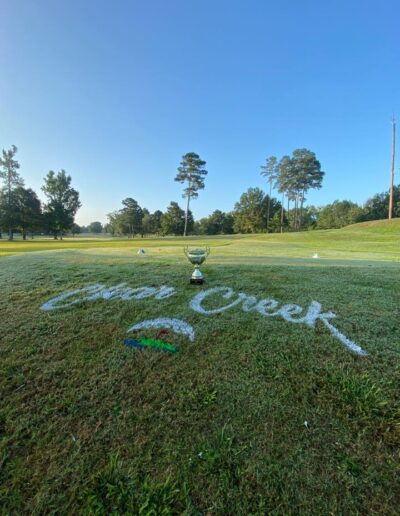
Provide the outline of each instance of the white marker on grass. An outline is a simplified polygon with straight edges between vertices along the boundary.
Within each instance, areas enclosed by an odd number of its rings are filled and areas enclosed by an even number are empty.
[[[179,334],[186,335],[192,343],[195,338],[195,334],[194,330],[192,326],[186,322],[182,320],[174,318],[155,318],[157,319],[152,319],[141,322],[130,327],[127,331],[127,333],[144,329],[170,329]]]
[[[332,335],[342,342],[345,346],[353,352],[363,356],[369,355],[360,346],[349,339],[327,321],[337,316],[332,312],[321,313],[322,308],[321,304],[314,300],[310,304],[305,315],[298,317],[293,317],[299,315],[304,311],[303,307],[293,304],[286,304],[278,308],[279,302],[271,298],[262,299],[257,303],[255,296],[251,296],[244,293],[238,293],[236,299],[218,308],[208,309],[203,306],[204,300],[210,296],[218,294],[225,300],[230,300],[235,294],[232,288],[226,287],[216,287],[198,293],[190,302],[190,308],[199,313],[205,315],[210,315],[217,314],[241,304],[242,310],[248,312],[255,310],[264,316],[269,317],[281,316],[285,321],[296,324],[305,324],[311,328],[315,328],[316,322],[319,320],[328,328]]]

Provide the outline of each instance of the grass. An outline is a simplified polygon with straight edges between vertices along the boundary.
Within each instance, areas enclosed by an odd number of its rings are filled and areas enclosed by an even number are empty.
[[[240,257],[250,258],[273,257],[308,259],[316,252],[324,259],[341,260],[345,259],[358,260],[371,260],[400,261],[400,218],[390,221],[374,221],[354,225],[338,230],[326,230],[297,233],[246,235],[194,237],[183,238],[175,237],[132,239],[71,237],[60,241],[47,238],[23,241],[19,240],[12,241],[0,240],[0,257],[24,252],[72,249],[92,251],[129,252],[143,248],[150,250],[153,256],[160,256],[181,254],[184,245],[189,243],[194,247],[198,245],[208,245],[212,248],[216,248],[219,256],[236,260]]]
[[[188,285],[191,268],[183,254],[183,240],[107,241],[1,243],[1,249],[16,254],[0,258],[0,512],[7,514],[349,514],[396,514],[400,503],[400,406],[399,249],[400,225],[396,221],[390,225],[371,225],[299,235],[272,235],[194,239],[192,245],[210,244],[212,253],[202,268],[208,283],[203,288]],[[190,310],[189,303],[195,294],[207,288],[225,285],[260,298],[270,296],[283,303],[296,303],[304,307],[313,299],[337,314],[336,327],[370,353],[365,358],[352,354],[319,323],[315,329],[235,308],[208,317]],[[61,293],[98,282],[111,286],[125,281],[130,287],[167,284],[176,288],[176,296],[157,301],[152,298],[124,301],[119,299],[87,301],[63,310],[41,311],[39,306]],[[170,334],[165,340],[180,348],[176,355],[157,350],[141,350],[122,345],[130,325],[154,317],[175,317],[191,323],[197,335],[194,344],[178,334]],[[136,338],[156,338],[157,330],[131,334]],[[53,251],[25,253],[31,245]],[[141,246],[147,251],[142,257],[134,251]],[[321,260],[310,259],[312,252],[319,252]]]

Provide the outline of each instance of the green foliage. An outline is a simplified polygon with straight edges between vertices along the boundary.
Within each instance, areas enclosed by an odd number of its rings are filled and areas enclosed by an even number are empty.
[[[203,218],[195,224],[195,233],[198,234],[216,235],[225,234],[233,234],[233,223],[234,221],[233,214],[229,213],[225,213],[219,210],[215,210],[212,214],[207,217]]]
[[[270,201],[270,214],[273,219],[281,209],[281,204],[275,199],[269,199],[260,188],[249,188],[240,198],[239,202],[235,204],[233,215],[234,221],[234,230],[238,233],[252,233],[263,232],[267,230],[267,223],[268,205]]]
[[[150,215],[151,231],[152,234],[156,234],[156,235],[160,234],[161,230],[161,222],[162,216],[163,214],[161,210],[156,210],[155,212]]]
[[[42,225],[42,215],[41,204],[35,192],[31,189],[26,189],[22,187],[17,187],[13,193],[15,197],[15,225],[21,232],[25,240],[28,231],[33,232],[40,229]]]
[[[77,224],[75,222],[72,226],[71,231],[71,233],[73,236],[82,233],[80,232],[85,232],[82,230],[86,229],[85,227],[81,227]]]
[[[271,156],[266,159],[266,164],[260,168],[262,168],[261,175],[264,176],[269,184],[269,195],[267,207],[267,219],[266,224],[267,230],[269,230],[270,212],[271,205],[272,189],[276,184],[277,179],[279,174],[278,162],[276,156]],[[272,225],[275,227],[275,224]]]
[[[320,189],[322,186],[322,181],[325,173],[321,169],[320,163],[317,159],[315,153],[303,148],[294,150],[291,156],[283,156],[278,165],[278,174],[277,183],[279,192],[284,193],[289,200],[295,202],[295,208],[292,226],[294,230],[301,230],[303,223],[303,207],[306,193],[311,189]]]
[[[90,483],[90,487],[86,488],[82,496],[83,508],[83,514],[92,515],[110,515],[115,516],[132,514],[144,516],[156,516],[160,515],[167,516],[180,512],[184,507],[181,494],[175,483],[168,477],[162,482],[154,482],[147,476],[141,481],[136,478],[132,478],[123,471],[122,462],[117,454],[111,457],[108,465],[94,476]]]
[[[185,223],[185,211],[180,208],[177,202],[172,201],[166,211],[161,218],[161,231],[163,235],[181,235],[184,233]],[[191,232],[193,225],[193,217],[191,212],[189,209],[187,221],[187,232]]]
[[[120,224],[123,229],[123,234],[128,234],[132,237],[136,234],[140,234],[142,231],[142,224],[143,210],[139,205],[137,201],[131,198],[127,198],[122,201],[123,208],[119,211],[120,220]]]
[[[329,204],[319,209],[317,213],[317,229],[323,229],[340,228],[350,224],[354,224],[363,220],[363,210],[356,204],[349,201],[340,201],[336,200],[331,204]]]
[[[388,218],[389,200],[389,192],[386,192],[374,195],[372,198],[368,199],[363,208],[364,216],[364,220],[377,220],[384,219]],[[393,197],[393,217],[400,217],[400,185],[394,186]]]
[[[17,200],[15,195],[15,190],[20,187],[23,187],[24,183],[18,171],[20,167],[18,161],[14,159],[17,152],[17,147],[13,144],[10,150],[2,150],[2,155],[0,158],[0,179],[3,180],[2,195],[0,199],[0,227],[7,228],[9,233],[9,239],[13,239],[13,229],[17,224],[17,218],[16,214],[17,206]]]
[[[51,170],[47,175],[42,190],[45,194],[48,200],[44,208],[44,217],[45,223],[49,231],[54,234],[55,238],[58,236],[62,237],[67,230],[71,229],[74,223],[74,218],[76,213],[81,205],[79,198],[79,194],[71,185],[71,176],[67,175],[65,171],[62,170],[56,174]]]
[[[200,159],[199,155],[193,152],[189,152],[183,156],[178,172],[174,180],[181,183],[187,183],[187,187],[185,187],[183,195],[184,198],[195,199],[198,197],[198,190],[204,189],[204,179],[208,172],[204,168],[206,162]]]
[[[10,150],[2,149],[2,155],[0,158],[0,177],[4,182],[3,188],[7,193],[11,192],[15,188],[24,186],[23,180],[18,172],[20,166],[17,160],[14,159],[17,152],[17,147],[13,144]]]
[[[102,223],[98,221],[97,221],[90,223],[88,227],[89,232],[97,234],[99,234],[102,232],[103,228]]]
[[[190,200],[198,198],[198,191],[205,188],[204,179],[208,173],[205,169],[206,162],[200,159],[199,155],[193,152],[189,152],[183,156],[180,166],[178,169],[178,173],[175,178],[175,181],[188,184],[184,190],[183,197],[187,199],[187,205],[185,213],[185,219],[183,231],[184,237],[190,231],[189,226],[189,210]]]
[[[122,201],[123,208],[118,211],[113,212],[107,215],[108,219],[108,223],[106,227],[108,232],[112,234],[123,235],[128,235],[132,238],[136,235],[143,234],[143,220],[144,214],[149,212],[146,210],[141,208],[137,201],[131,198],[127,198]]]
[[[270,186],[270,192],[276,181],[279,173],[278,162],[277,158],[275,156],[271,156],[266,159],[266,164],[261,167],[261,175],[265,177]]]
[[[153,222],[152,217],[150,213],[147,209],[143,209],[143,214],[141,227],[141,231],[142,235],[148,235],[153,233]]]

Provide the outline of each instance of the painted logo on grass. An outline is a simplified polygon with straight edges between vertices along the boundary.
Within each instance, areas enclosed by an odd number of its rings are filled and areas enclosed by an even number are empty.
[[[285,304],[269,296],[258,300],[256,296],[241,292],[235,293],[233,288],[221,286],[208,289],[197,293],[189,302],[189,308],[201,315],[207,316],[221,313],[234,308],[242,311],[255,313],[265,318],[280,318],[289,323],[302,325],[315,330],[317,323],[323,324],[332,335],[351,351],[362,356],[369,355],[366,351],[336,328],[330,321],[336,318],[336,314],[330,311],[323,311],[322,304],[312,299],[308,306],[304,307],[296,304]],[[42,310],[47,311],[68,308],[78,303],[100,300],[141,300],[152,297],[157,300],[164,300],[177,294],[176,288],[163,285],[156,287],[151,286],[135,288],[128,287],[125,282],[113,287],[107,287],[101,284],[92,285],[64,293],[48,301],[41,306]],[[131,327],[129,331],[150,328],[169,328],[176,332],[186,334],[190,340],[194,340],[194,329],[184,321],[178,319],[160,318],[145,321]],[[218,302],[216,308],[206,308],[210,299]],[[146,343],[141,342],[142,346],[157,346],[148,339]],[[226,304],[220,304],[221,300],[228,300]]]
[[[155,339],[151,339],[141,338],[137,339],[129,338],[124,340],[124,345],[141,349],[154,349],[166,352],[175,353],[179,351],[179,347],[163,341],[159,338],[170,333],[169,328],[176,333],[187,336],[192,343],[195,338],[195,333],[193,327],[186,322],[179,319],[171,318],[158,318],[156,319],[146,320],[130,327],[127,332],[128,333],[145,329],[160,329]]]

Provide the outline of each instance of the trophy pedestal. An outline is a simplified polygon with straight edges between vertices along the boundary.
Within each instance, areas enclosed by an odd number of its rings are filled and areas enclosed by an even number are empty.
[[[190,284],[195,285],[200,285],[204,284],[205,281],[204,278],[190,278]]]
[[[195,269],[190,279],[190,284],[201,285],[204,283],[204,278],[202,274],[199,269],[199,266],[197,265],[196,264]]]

